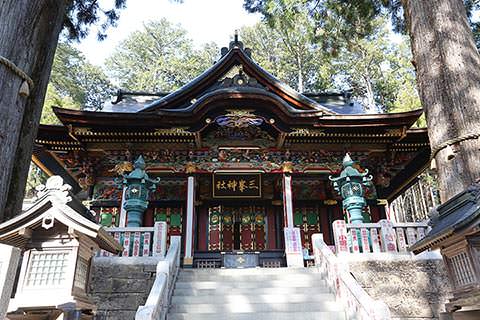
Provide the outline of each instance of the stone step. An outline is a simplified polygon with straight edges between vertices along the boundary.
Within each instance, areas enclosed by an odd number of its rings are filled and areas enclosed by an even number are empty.
[[[304,303],[250,303],[244,300],[238,300],[240,301],[231,302],[224,304],[214,304],[210,303],[200,304],[172,304],[168,312],[173,313],[217,314],[221,313],[225,314],[240,313],[274,312],[312,312],[341,311],[343,310],[339,304],[333,301],[308,302]]]
[[[309,292],[307,293],[302,293],[284,294],[280,293],[272,294],[239,294],[211,295],[185,296],[173,295],[171,304],[202,304],[206,303],[217,304],[236,303],[238,300],[246,303],[292,303],[308,302],[331,301],[335,301],[335,296],[330,293],[315,293]]]
[[[167,314],[167,320],[226,320],[224,319],[233,320],[294,320],[298,319],[305,320],[345,320],[346,318],[344,312],[260,312],[256,313],[243,313],[221,314],[199,314],[179,313]]]
[[[228,269],[217,268],[213,269],[182,269],[180,272],[180,276],[184,275],[193,274],[209,274],[219,276],[223,275],[232,276],[251,274],[314,274],[318,274],[319,272],[317,268],[256,268],[234,269]]]
[[[249,274],[231,275],[201,274],[186,274],[180,273],[177,281],[181,282],[194,281],[255,281],[278,280],[283,280],[287,279],[290,281],[310,281],[324,278],[319,274],[312,273],[290,274]]]
[[[241,288],[221,287],[214,289],[202,289],[180,288],[174,288],[174,296],[215,296],[224,294],[247,295],[274,294],[283,294],[287,295],[294,294],[312,294],[312,287],[285,287],[281,288],[277,287],[266,287],[256,288],[253,291],[252,288]],[[314,290],[315,293],[328,293],[330,292],[329,288],[325,286],[315,287]]]
[[[326,286],[326,281],[321,279],[310,280],[294,281],[289,281],[289,279],[277,280],[256,281],[253,279],[247,279],[250,281],[232,280],[223,282],[221,281],[195,281],[187,282],[177,281],[175,288],[182,289],[182,288],[193,289],[209,289],[232,288],[251,288],[253,289],[263,287],[280,287],[284,288],[293,287],[321,287]]]

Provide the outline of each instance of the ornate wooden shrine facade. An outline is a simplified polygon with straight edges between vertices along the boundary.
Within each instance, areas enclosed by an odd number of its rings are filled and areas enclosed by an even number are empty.
[[[166,96],[150,96],[147,102],[139,102],[139,95],[122,95],[109,112],[78,111],[59,108],[53,109],[64,126],[40,126],[33,160],[48,173],[63,175],[90,204],[103,224],[124,226],[126,218],[121,208],[122,191],[114,181],[122,173],[131,170],[133,160],[140,155],[145,159],[149,176],[162,178],[156,190],[152,194],[143,222],[146,227],[159,220],[168,222],[168,235],[182,235],[184,242],[184,262],[191,265],[194,259],[213,259],[223,251],[242,250],[282,255],[284,249],[283,228],[287,226],[300,226],[303,247],[311,249],[310,234],[322,232],[327,243],[332,243],[331,222],[343,216],[341,200],[335,193],[328,179],[329,175],[339,173],[344,153],[349,152],[361,170],[367,168],[374,177],[373,183],[367,191],[369,206],[367,214],[374,221],[386,217],[385,204],[410,184],[427,163],[430,152],[426,130],[410,128],[421,114],[421,110],[394,114],[358,114],[358,106],[344,93],[320,94],[308,97],[288,88],[252,61],[250,49],[244,49],[241,42],[233,41],[228,48],[222,48],[222,57],[209,69],[184,87]]]

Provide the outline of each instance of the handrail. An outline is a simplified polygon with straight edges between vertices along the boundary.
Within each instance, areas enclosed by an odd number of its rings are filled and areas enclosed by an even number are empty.
[[[340,260],[331,250],[323,240],[323,234],[313,234],[312,239],[314,251],[315,264],[319,269],[327,278],[327,283],[330,288],[336,295],[338,301],[342,301],[345,305],[347,313],[347,319],[370,320],[390,320],[391,318],[388,306],[382,301],[373,299],[368,294],[353,277],[349,271],[348,265]]]
[[[377,223],[364,223],[348,224],[343,220],[337,220],[332,223],[336,253],[375,253],[384,252],[392,254],[408,254],[408,247],[412,245],[424,237],[427,232],[429,227],[427,222],[403,223],[393,223],[388,220],[381,220]]]
[[[180,260],[181,236],[171,236],[170,241],[170,246],[165,259],[158,262],[156,270],[156,277],[153,285],[146,302],[144,306],[139,306],[135,316],[135,320],[161,320],[166,319],[166,315],[168,311],[169,304],[173,291],[174,286],[180,267]]]
[[[153,227],[110,227],[106,229],[123,248],[120,256],[125,257],[155,257],[164,256],[167,238],[167,223],[162,221],[156,221]],[[100,250],[97,256],[113,256],[111,253],[101,250]]]

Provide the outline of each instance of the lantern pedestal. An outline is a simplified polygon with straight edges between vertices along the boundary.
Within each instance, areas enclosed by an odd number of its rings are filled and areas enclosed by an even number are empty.
[[[143,216],[144,212],[148,206],[148,202],[140,200],[132,199],[131,198],[130,202],[125,205],[125,209],[127,210],[127,227],[141,227],[143,223]]]

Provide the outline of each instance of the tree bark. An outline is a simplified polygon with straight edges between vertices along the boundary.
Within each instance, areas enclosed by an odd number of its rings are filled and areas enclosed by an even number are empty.
[[[480,59],[467,18],[465,8],[462,0],[402,0],[403,6],[411,40],[413,56],[417,74],[417,82],[420,98],[426,114],[428,131],[430,143],[433,149],[449,140],[471,133],[480,132]],[[480,177],[480,158],[479,153],[480,139],[471,139],[457,143],[454,147],[458,151],[452,161],[447,159],[447,149],[440,150],[435,157],[438,170],[439,188],[442,202],[462,191]]]
[[[18,214],[21,209],[25,186],[34,140],[36,136],[43,103],[53,61],[54,54],[64,19],[68,0],[0,0],[0,55],[10,60],[32,78],[34,85],[28,97],[19,96],[19,89],[23,80],[3,65],[0,65],[0,131],[0,162],[2,166],[0,173],[0,221]],[[7,193],[10,194],[8,210],[6,209]]]

